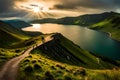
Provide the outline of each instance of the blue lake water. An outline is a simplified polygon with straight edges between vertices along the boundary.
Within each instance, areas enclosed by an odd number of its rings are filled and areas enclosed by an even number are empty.
[[[32,31],[39,31],[44,33],[48,33],[57,32],[61,33],[66,37],[71,40],[75,43],[79,45],[82,48],[91,52],[104,56],[114,59],[116,59],[120,60],[120,43],[112,39],[107,35],[104,33],[97,31],[89,29],[84,27],[73,25],[68,25],[52,24],[49,23],[45,24],[33,24],[33,27],[28,27],[23,29],[23,30]]]

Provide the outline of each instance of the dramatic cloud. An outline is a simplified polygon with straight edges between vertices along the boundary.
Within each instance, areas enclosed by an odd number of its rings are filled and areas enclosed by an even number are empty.
[[[120,8],[120,3],[119,5],[120,1],[120,0],[70,0],[64,1],[66,0],[58,0],[61,2],[57,4],[56,3],[54,7],[60,9],[75,9],[81,7],[88,9],[87,8],[97,9],[101,9],[105,10],[106,9],[113,10],[117,8]]]
[[[14,1],[15,0],[0,0],[0,13],[1,13],[12,10],[13,9]]]
[[[21,7],[23,7],[30,8],[26,6],[27,5],[23,3],[32,3],[33,5],[34,1],[36,3],[46,4],[45,5],[50,8],[52,16],[53,15],[57,15],[59,14],[65,16],[65,15],[72,16],[68,14],[71,14],[69,13],[73,14],[72,12],[77,12],[77,14],[75,13],[76,15],[79,14],[77,15],[83,14],[96,13],[108,11],[115,11],[120,12],[120,0],[0,0],[0,17],[5,17],[9,16],[7,17],[12,16],[10,17],[22,16],[30,13],[26,11],[28,10],[22,10]],[[55,13],[54,11],[55,9],[56,11]],[[53,10],[53,13],[52,11]]]
[[[81,8],[88,9],[86,8],[91,9],[89,8],[94,9],[109,10],[114,10],[120,8],[120,3],[119,5],[120,1],[120,0],[34,0],[35,1],[45,2],[49,5],[52,4],[53,5],[55,9],[79,9]],[[14,3],[14,1],[22,1],[20,2],[25,1],[30,1],[28,2],[33,1],[33,0],[0,0],[0,1],[0,13],[3,12],[8,11],[12,9],[13,9]]]

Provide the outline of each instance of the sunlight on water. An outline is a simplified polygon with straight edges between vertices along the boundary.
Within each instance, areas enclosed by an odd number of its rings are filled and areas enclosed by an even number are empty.
[[[40,29],[41,28],[41,24],[32,24],[34,29]]]
[[[23,30],[28,31],[36,31],[40,32],[41,26],[41,24],[32,24],[32,26],[25,28],[21,29]]]
[[[93,30],[83,27],[72,25],[66,25],[52,24],[48,23],[50,24],[33,24],[33,26],[31,27],[24,28],[24,30],[31,31],[38,31],[44,33],[48,33],[57,32],[61,33],[66,37],[71,40],[75,43],[79,45],[81,48],[85,49],[94,53],[96,53],[100,55],[106,56],[113,59],[119,59],[120,54],[117,53],[120,53],[120,48],[119,43],[108,37],[108,36],[101,32]]]

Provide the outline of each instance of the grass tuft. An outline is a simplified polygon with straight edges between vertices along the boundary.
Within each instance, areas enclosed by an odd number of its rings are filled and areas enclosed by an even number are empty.
[[[26,72],[24,73],[29,73],[33,72],[33,70],[32,66],[28,65],[30,66],[25,67],[24,71]]]
[[[50,72],[51,71],[46,71],[45,74],[45,80],[55,80],[54,77]]]

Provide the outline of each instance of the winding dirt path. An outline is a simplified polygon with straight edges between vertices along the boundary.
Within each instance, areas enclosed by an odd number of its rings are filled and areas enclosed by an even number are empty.
[[[35,48],[43,44],[43,42],[41,42],[41,43],[28,49],[23,52],[23,54],[10,60],[4,64],[0,72],[0,80],[16,80],[18,72],[19,66],[20,61],[24,59],[25,57],[29,56],[29,53]],[[45,38],[45,43],[53,39],[49,36]]]

